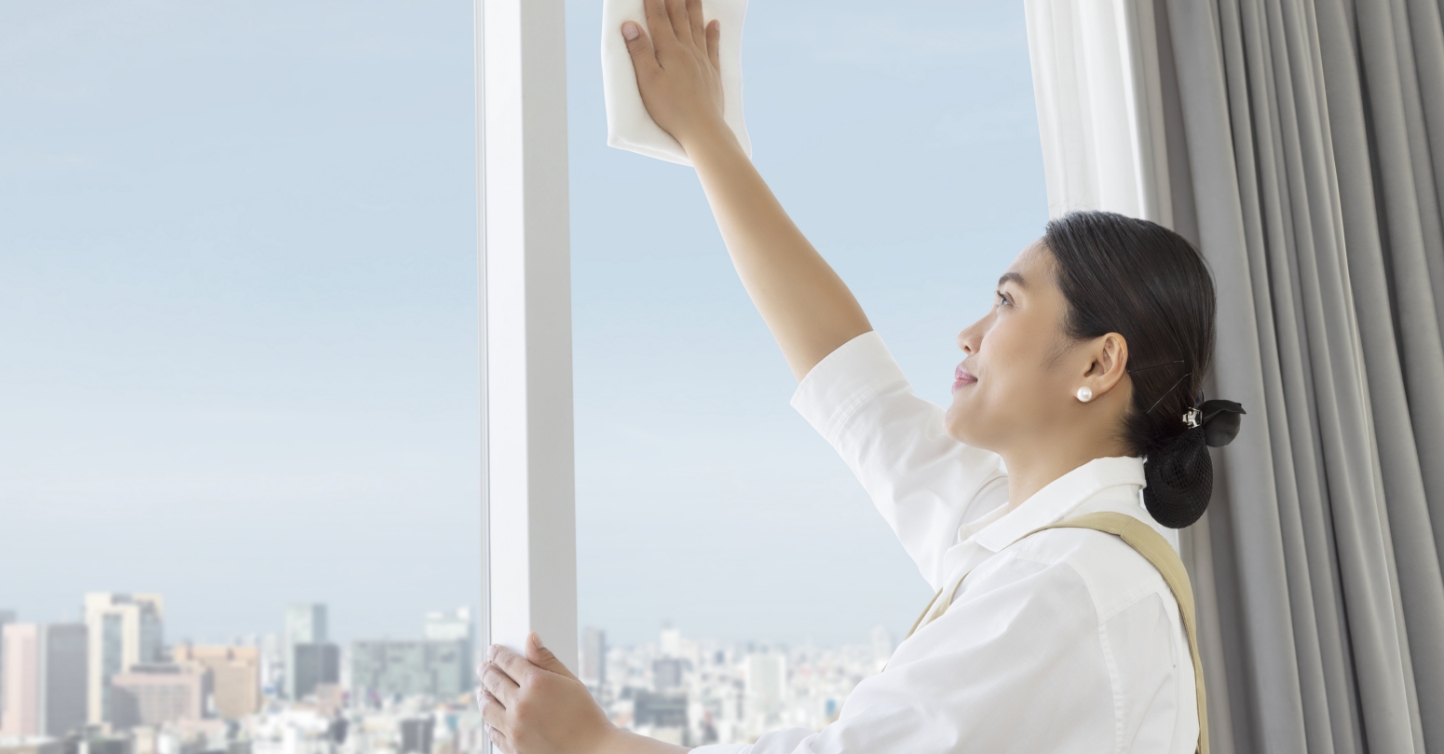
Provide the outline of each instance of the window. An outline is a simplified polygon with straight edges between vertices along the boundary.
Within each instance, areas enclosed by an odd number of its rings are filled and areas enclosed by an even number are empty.
[[[470,4],[15,1],[0,7],[0,452],[1,624],[82,627],[90,641],[60,654],[86,653],[86,673],[40,674],[24,694],[81,702],[80,723],[112,721],[112,730],[78,733],[74,717],[4,714],[5,735],[118,738],[135,754],[175,745],[277,751],[288,738],[316,745],[342,734],[353,752],[399,746],[404,723],[424,732],[432,753],[477,750],[481,739],[469,697],[481,583],[473,8]],[[393,648],[405,658],[357,681],[358,648]],[[124,721],[104,699],[129,699]]]

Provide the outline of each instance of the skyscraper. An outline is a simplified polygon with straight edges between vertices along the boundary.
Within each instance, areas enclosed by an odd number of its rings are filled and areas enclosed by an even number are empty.
[[[430,754],[432,746],[432,736],[434,723],[430,717],[404,719],[400,721],[401,754]]]
[[[85,595],[84,611],[89,645],[88,650],[87,705],[89,722],[96,724],[110,721],[111,716],[109,687],[111,678],[137,664],[161,662],[162,658],[163,636],[163,599],[157,594],[90,593]]]
[[[324,642],[319,643],[294,643],[291,648],[292,672],[287,678],[292,700],[300,700],[315,691],[318,686],[338,684],[340,675],[340,654],[338,645]]]
[[[459,607],[452,611],[434,611],[424,614],[424,637],[428,642],[449,644],[451,649],[432,649],[433,661],[453,650],[457,653],[456,664],[459,669],[459,682],[462,692],[470,687],[477,659],[476,650],[475,631],[471,608]],[[442,672],[441,687],[450,688],[449,674]]]
[[[473,687],[474,633],[471,608],[461,607],[452,612],[432,611],[424,615],[424,639],[420,641],[393,640],[357,641],[351,644],[349,668],[352,688],[359,697],[424,694],[443,699],[451,699],[467,693]]]
[[[260,649],[261,684],[264,696],[282,696],[286,690],[284,682],[286,664],[284,635],[269,633],[258,638],[257,643]]]
[[[871,632],[871,646],[875,663],[880,672],[890,658],[894,650],[893,637],[886,627],[880,625],[874,627]]]
[[[227,719],[240,719],[259,710],[261,705],[260,668],[260,649],[253,646],[206,646],[180,645],[172,649],[172,661],[183,666],[189,665],[209,669],[211,676],[216,714]]]
[[[325,605],[320,603],[296,603],[287,606],[285,613],[284,659],[286,668],[285,677],[285,691],[288,699],[299,699],[297,683],[298,671],[295,646],[303,644],[324,644],[328,641],[327,618],[327,610]],[[322,650],[308,650],[308,659],[317,652]]]
[[[5,624],[14,622],[16,619],[16,613],[12,610],[0,609],[0,632],[3,632]],[[0,725],[3,725],[4,695],[4,685],[3,680],[0,680]],[[0,679],[4,679],[4,658],[3,645],[0,645]]]
[[[752,654],[747,657],[746,691],[750,714],[758,717],[764,725],[770,725],[774,723],[786,698],[786,657],[779,653],[769,652]]]
[[[138,664],[112,677],[110,692],[112,702],[111,723],[121,729],[139,726],[155,726],[181,720],[198,720],[205,716],[206,699],[212,692],[210,670],[198,665],[152,664]]]
[[[667,692],[683,688],[685,675],[689,665],[685,659],[674,657],[662,657],[654,660],[652,665],[653,679],[653,687],[658,692]]]
[[[466,693],[472,686],[472,671],[466,648],[468,644],[465,639],[451,640],[398,641],[390,640],[352,642],[351,647],[351,685],[358,694],[376,694],[382,696],[424,694],[448,700]]]
[[[579,679],[596,693],[600,691],[605,684],[606,674],[606,636],[603,630],[593,627],[586,627],[583,631],[579,654]]]
[[[83,624],[63,624],[49,625],[9,623],[0,628],[0,653],[6,657],[6,664],[0,682],[5,691],[3,707],[0,711],[0,732],[10,736],[61,736],[86,724],[87,684],[87,651],[86,628]]]

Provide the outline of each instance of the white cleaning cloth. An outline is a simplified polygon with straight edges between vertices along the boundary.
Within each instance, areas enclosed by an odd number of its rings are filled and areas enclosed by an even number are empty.
[[[692,165],[680,144],[652,120],[642,101],[633,65],[621,31],[622,24],[629,20],[636,22],[653,35],[647,24],[642,0],[604,0],[601,48],[604,90],[608,127],[608,145],[684,165]],[[724,99],[724,118],[737,137],[745,153],[751,157],[751,145],[745,126],[742,107],[742,81],[740,59],[741,35],[747,0],[703,0],[703,14],[706,22],[716,19],[720,21],[719,58]]]

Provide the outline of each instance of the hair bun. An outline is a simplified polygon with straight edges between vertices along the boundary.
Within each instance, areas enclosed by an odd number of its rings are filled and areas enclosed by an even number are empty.
[[[1148,455],[1144,465],[1146,486],[1143,491],[1145,506],[1154,519],[1168,528],[1184,528],[1198,520],[1206,509],[1212,492],[1213,470],[1204,431],[1200,427],[1185,430],[1156,451]]]
[[[1238,402],[1216,399],[1203,402],[1197,409],[1198,423],[1180,433],[1149,454],[1144,465],[1146,485],[1143,492],[1145,506],[1154,519],[1168,528],[1183,528],[1195,523],[1204,513],[1211,497],[1213,478],[1212,460],[1207,448],[1227,445],[1237,435],[1244,410]]]

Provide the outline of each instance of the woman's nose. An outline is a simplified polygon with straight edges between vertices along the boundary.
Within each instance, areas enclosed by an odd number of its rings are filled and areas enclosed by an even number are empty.
[[[959,348],[969,355],[973,354],[978,351],[980,337],[983,330],[983,326],[989,317],[985,317],[960,331],[957,337],[957,341]]]
[[[970,336],[972,328],[968,328],[961,331],[958,335],[957,341],[959,346],[962,351],[969,355],[973,354],[975,350],[972,340]]]

